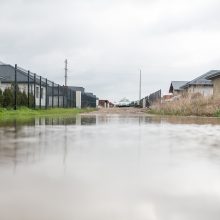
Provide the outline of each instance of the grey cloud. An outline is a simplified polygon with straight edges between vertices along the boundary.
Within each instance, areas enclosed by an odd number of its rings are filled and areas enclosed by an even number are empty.
[[[143,94],[147,94],[161,88],[166,93],[171,80],[188,80],[211,69],[220,69],[220,47],[218,41],[220,36],[218,7],[220,3],[216,0],[186,1],[180,0],[176,1],[172,0],[165,1],[123,0],[96,0],[92,1],[68,0],[63,1],[41,0],[37,1],[27,0],[0,1],[0,60],[12,64],[16,63],[35,72],[41,73],[53,80],[63,84],[63,62],[66,57],[69,61],[69,84],[81,84],[102,98],[106,97],[116,101],[124,95],[131,99],[137,99],[139,69],[143,68]]]

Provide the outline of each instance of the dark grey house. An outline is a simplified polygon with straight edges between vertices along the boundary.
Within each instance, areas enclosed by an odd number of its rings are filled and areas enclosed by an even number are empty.
[[[175,96],[182,94],[183,90],[181,87],[187,83],[189,82],[187,81],[172,81],[170,85],[169,92],[169,93],[173,93],[174,97]]]

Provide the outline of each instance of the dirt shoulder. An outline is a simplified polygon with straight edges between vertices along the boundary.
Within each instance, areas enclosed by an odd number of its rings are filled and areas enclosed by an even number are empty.
[[[114,107],[116,108],[101,108],[96,111],[91,112],[87,113],[83,113],[83,115],[112,115],[116,114],[114,115],[142,115],[146,114],[146,110],[144,109],[139,108],[127,107],[120,108]]]

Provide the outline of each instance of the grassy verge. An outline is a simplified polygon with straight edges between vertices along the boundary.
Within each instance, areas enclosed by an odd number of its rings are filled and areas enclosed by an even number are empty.
[[[147,111],[147,113],[161,115],[165,115],[186,116],[197,116],[216,117],[220,117],[220,102],[215,101],[211,98],[206,98],[202,97],[198,96],[200,97],[187,97],[185,98],[183,97],[178,100],[153,105],[151,109]]]
[[[41,109],[35,110],[24,107],[22,107],[17,110],[12,110],[8,109],[0,108],[0,121],[12,120],[16,119],[17,120],[25,120],[36,117],[69,117],[73,116],[77,114],[94,111],[96,109],[82,109],[70,108],[66,109],[62,108],[53,108],[45,110],[46,109]]]

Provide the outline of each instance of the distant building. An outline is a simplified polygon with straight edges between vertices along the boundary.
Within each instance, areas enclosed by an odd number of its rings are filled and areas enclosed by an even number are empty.
[[[99,105],[98,103],[99,107],[106,108],[113,108],[115,105],[113,103],[108,100],[100,100],[98,101]]]
[[[109,101],[107,100],[99,100],[99,106],[105,108],[109,108],[110,106]]]
[[[82,108],[89,108],[87,107],[96,108],[97,106],[97,97],[92,93],[83,92],[81,95],[82,95],[81,101],[82,103]]]
[[[213,72],[212,74],[207,77],[207,79],[212,81],[213,85],[213,95],[214,99],[216,99],[220,100],[220,71],[216,71],[218,72]]]
[[[69,86],[70,89],[74,91],[75,91],[76,95],[76,108],[81,108],[82,106],[82,93],[86,92],[85,91],[85,89],[83,87]]]
[[[72,86],[67,87],[69,88],[74,91],[75,91],[76,95],[76,107],[79,108],[86,108],[90,107],[95,108],[97,107],[97,98],[93,93],[85,92],[85,88],[82,87]]]
[[[172,95],[174,96],[181,95],[183,93],[184,89],[182,88],[180,88],[189,82],[187,81],[172,81],[170,85],[169,92],[170,93],[174,94]]]
[[[191,94],[199,93],[204,96],[206,97],[214,95],[213,94],[213,85],[212,81],[207,79],[210,76],[220,71],[218,70],[212,70],[196,78],[182,86],[180,88],[184,90],[184,93]]]

